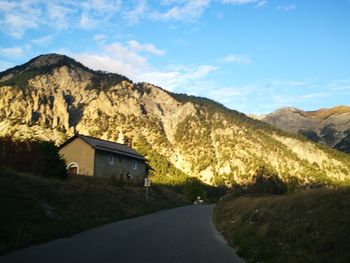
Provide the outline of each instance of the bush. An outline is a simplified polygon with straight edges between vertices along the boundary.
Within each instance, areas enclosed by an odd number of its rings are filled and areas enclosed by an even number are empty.
[[[39,170],[39,174],[43,176],[50,177],[55,177],[59,178],[64,179],[68,176],[66,168],[66,164],[63,158],[59,155],[58,149],[53,143],[45,142],[41,142],[43,141],[39,142],[35,142],[34,144],[38,149],[39,154],[44,158],[42,158],[42,162],[39,166],[38,164]]]
[[[197,199],[198,196],[202,197],[200,198],[205,198],[206,196],[206,194],[202,186],[203,186],[203,183],[199,180],[195,178],[190,178],[186,180],[186,181],[183,185],[182,193],[184,194],[186,198],[193,202],[193,201]]]
[[[224,186],[219,187],[215,186],[208,185],[196,178],[188,178],[185,182],[178,186],[179,188],[179,193],[183,194],[186,198],[192,202],[196,200],[197,200],[198,195],[202,199],[207,203],[213,203],[217,202],[220,198],[226,194],[227,190],[228,189]]]
[[[242,186],[236,183],[234,184],[233,184],[231,188],[229,193],[230,195],[231,196],[238,197],[246,193]]]
[[[287,187],[286,183],[283,182],[274,171],[269,170],[264,166],[260,166],[256,171],[251,183],[247,185],[247,191],[248,193],[257,194],[283,194],[287,192]]]
[[[58,148],[53,143],[40,141],[16,141],[9,137],[0,138],[0,165],[10,168],[16,171],[31,173],[46,177],[54,177],[63,179],[67,177],[66,165],[64,159],[59,155]]]

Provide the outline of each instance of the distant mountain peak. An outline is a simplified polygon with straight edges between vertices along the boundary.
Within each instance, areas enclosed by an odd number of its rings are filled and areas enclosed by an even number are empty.
[[[79,68],[84,70],[85,71],[93,71],[72,58],[65,55],[54,53],[50,53],[48,54],[43,54],[36,57],[35,57],[26,63],[20,66],[18,66],[20,69],[25,70],[36,68],[52,68],[64,66],[67,66],[71,68]],[[17,67],[13,68],[16,69]]]
[[[40,75],[50,75],[57,69],[65,66],[73,77],[73,74],[78,82],[84,79],[91,82],[90,87],[100,89],[107,89],[119,83],[124,80],[131,82],[128,78],[116,73],[110,73],[102,71],[95,71],[85,66],[79,62],[68,56],[55,53],[46,54],[40,55],[21,65],[9,69],[0,73],[0,86],[14,86],[22,89],[27,88],[31,79]]]
[[[310,139],[327,145],[346,152],[350,152],[348,133],[350,129],[350,106],[343,105],[339,105],[331,108],[324,108],[312,111],[304,111],[291,107],[287,107],[281,108],[267,115],[263,118],[260,119],[283,130],[290,132],[298,133]]]
[[[280,108],[275,111],[276,113],[283,112],[295,112],[299,113],[303,111],[299,109],[294,107],[283,107],[281,108]]]
[[[79,62],[65,55],[54,53],[50,53],[48,54],[43,54],[33,58],[26,63],[14,67],[6,70],[0,73],[0,82],[6,80],[10,78],[15,74],[19,74],[22,72],[30,70],[32,71],[34,70],[41,69],[40,73],[46,73],[52,69],[57,67],[66,66],[73,68],[79,68],[85,71],[93,71]]]
[[[31,66],[35,66],[36,67],[53,65],[64,62],[67,63],[80,63],[71,58],[67,56],[55,53],[50,53],[48,54],[43,54],[36,57],[30,60],[27,64]]]

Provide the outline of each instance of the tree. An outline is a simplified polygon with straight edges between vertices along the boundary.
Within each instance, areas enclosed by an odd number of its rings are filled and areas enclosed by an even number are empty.
[[[262,194],[282,194],[287,192],[287,186],[278,176],[276,172],[268,169],[264,166],[259,166],[256,171],[252,179],[251,183],[247,185],[247,193]]]
[[[54,177],[63,179],[67,177],[66,165],[64,159],[59,154],[58,148],[52,142],[34,141],[16,141],[9,137],[0,138],[0,165],[7,167],[20,172],[25,172],[47,177]]]
[[[68,176],[66,168],[66,164],[64,160],[59,154],[57,147],[52,143],[48,142],[36,142],[38,149],[42,156],[43,163],[39,166],[41,171],[37,171],[43,176],[48,177],[55,177],[59,178],[64,179]]]
[[[332,124],[329,124],[322,128],[320,134],[327,145],[333,145],[335,143],[336,139],[337,131]]]
[[[322,140],[315,131],[309,130],[300,129],[297,133],[307,138],[312,141],[316,142],[320,142]]]

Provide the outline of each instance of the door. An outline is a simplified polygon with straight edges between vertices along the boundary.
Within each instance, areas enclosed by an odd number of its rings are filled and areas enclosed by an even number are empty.
[[[72,164],[68,166],[68,174],[71,175],[77,175],[78,173],[78,165],[76,164]]]

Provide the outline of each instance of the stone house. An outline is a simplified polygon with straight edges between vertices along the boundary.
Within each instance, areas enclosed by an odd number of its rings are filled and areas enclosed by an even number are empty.
[[[75,174],[100,177],[111,176],[115,176],[118,178],[143,181],[147,175],[149,166],[146,163],[146,159],[136,151],[130,147],[126,145],[78,134],[70,138],[59,147],[59,152],[65,160],[67,164],[67,169],[69,174]]]

